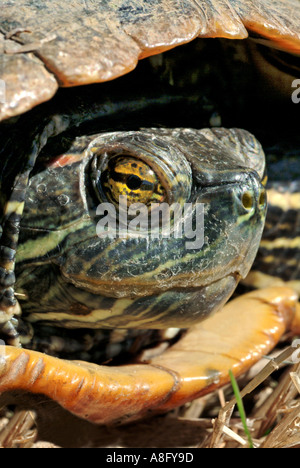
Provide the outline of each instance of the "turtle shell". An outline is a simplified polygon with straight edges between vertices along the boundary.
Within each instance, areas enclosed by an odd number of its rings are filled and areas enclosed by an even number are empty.
[[[0,120],[18,115],[51,98],[60,86],[75,86],[108,81],[125,74],[134,69],[139,59],[156,54],[192,40],[197,37],[244,39],[250,34],[272,43],[274,47],[296,54],[300,53],[300,12],[298,0],[191,0],[123,0],[95,2],[91,0],[80,2],[72,1],[67,4],[59,0],[34,0],[30,2],[19,0],[17,5],[9,0],[2,1],[0,25],[0,52],[1,56],[0,83],[5,83],[5,99],[0,99]],[[1,91],[4,94],[4,84]]]

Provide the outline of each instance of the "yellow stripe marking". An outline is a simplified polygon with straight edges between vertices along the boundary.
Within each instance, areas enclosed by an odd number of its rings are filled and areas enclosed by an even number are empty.
[[[13,201],[8,201],[4,209],[4,214],[7,216],[11,215],[9,214],[15,213],[21,215],[23,214],[24,206],[24,200],[23,202]]]
[[[43,239],[31,240],[26,241],[24,244],[20,245],[17,251],[16,261],[20,262],[25,260],[34,259],[45,255],[59,245],[63,240],[70,232],[74,232],[74,226],[76,226],[76,229],[81,229],[86,223],[82,220],[82,224],[76,223],[72,224],[66,229],[58,231],[49,231],[48,234],[43,237]],[[86,225],[90,225],[89,221]]]
[[[300,236],[293,238],[284,238],[282,237],[271,241],[263,240],[261,242],[260,246],[269,250],[271,250],[275,248],[287,248],[291,249],[296,248],[300,248]]]
[[[279,193],[277,190],[273,189],[269,189],[268,192],[268,198],[269,204],[279,206],[282,210],[286,211],[290,209],[300,210],[300,193]]]
[[[63,322],[61,321],[74,322],[79,322],[88,323],[96,325],[98,321],[99,323],[105,321],[105,319],[110,319],[116,316],[120,316],[123,312],[126,307],[130,306],[133,301],[129,299],[120,299],[115,305],[112,309],[98,309],[92,310],[89,314],[85,315],[74,314],[59,312],[49,312],[33,313],[29,314],[28,319],[31,322],[40,321]]]

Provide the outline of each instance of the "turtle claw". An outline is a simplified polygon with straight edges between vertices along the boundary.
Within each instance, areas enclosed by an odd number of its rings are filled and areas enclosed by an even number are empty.
[[[5,337],[6,344],[17,347],[21,347],[21,344],[19,334],[16,328],[16,324],[13,322],[17,319],[12,319],[3,324],[0,328],[1,335]]]
[[[0,392],[9,391],[17,389],[46,395],[77,416],[99,424],[123,423],[143,417],[152,413],[165,412],[205,394],[229,382],[229,368],[237,376],[245,372],[257,361],[271,350],[285,331],[290,327],[294,316],[298,297],[290,288],[268,288],[242,296],[232,301],[221,311],[193,328],[177,343],[160,356],[150,362],[116,367],[101,366],[85,362],[67,361],[29,350],[0,346]]]
[[[7,344],[12,346],[21,347],[21,344],[18,331],[17,332],[18,322],[17,316],[21,315],[21,309],[17,300],[15,304],[3,311],[4,307],[0,311],[0,336]]]

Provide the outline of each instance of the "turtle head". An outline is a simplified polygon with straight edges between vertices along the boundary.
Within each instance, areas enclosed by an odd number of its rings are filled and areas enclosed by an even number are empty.
[[[266,211],[266,194],[261,181],[264,174],[264,156],[261,146],[251,134],[243,130],[207,129],[148,129],[135,132],[108,133],[90,137],[78,138],[68,153],[52,160],[44,168],[32,176],[27,194],[17,257],[18,279],[17,285],[22,293],[34,287],[37,277],[46,279],[40,280],[33,297],[24,302],[23,309],[29,313],[28,320],[52,322],[68,327],[90,327],[149,328],[186,327],[201,320],[220,308],[232,294],[239,280],[247,275],[256,255],[263,229]]]

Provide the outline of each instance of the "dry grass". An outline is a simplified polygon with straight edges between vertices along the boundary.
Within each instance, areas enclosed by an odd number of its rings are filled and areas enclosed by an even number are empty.
[[[176,448],[248,448],[248,440],[235,405],[235,400],[231,387],[226,388],[188,404],[167,415],[156,417],[124,427],[100,427],[81,420],[67,413],[54,403],[40,396],[20,395],[3,395],[0,399],[2,414],[0,421],[0,447],[75,447]],[[277,350],[267,359],[263,359],[252,368],[250,372],[238,380],[247,414],[247,424],[255,448],[281,448],[300,447],[300,364],[291,364],[287,361],[296,348],[288,347]]]
[[[300,376],[300,364],[290,365],[285,362],[296,349],[289,347],[277,356],[271,359],[242,390],[241,396],[251,395],[253,407],[247,421],[247,423],[255,448],[288,448],[300,446],[300,433],[298,429],[300,418],[300,404],[299,393],[300,387],[298,383]],[[240,420],[234,422],[231,417],[235,404],[235,397],[224,405],[214,423],[214,428],[206,444],[207,447],[219,447],[223,446],[248,447],[248,442]],[[284,367],[287,367],[278,381],[271,377],[274,370],[278,371]],[[238,434],[243,440],[237,439],[234,434]],[[230,436],[225,429],[229,428],[231,432]]]

